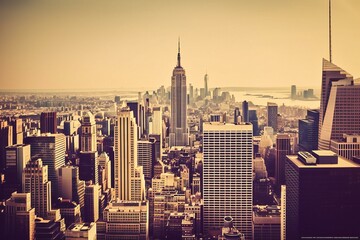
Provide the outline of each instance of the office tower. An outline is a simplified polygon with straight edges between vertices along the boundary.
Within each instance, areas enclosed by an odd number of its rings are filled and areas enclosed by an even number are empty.
[[[48,166],[43,164],[42,159],[37,159],[35,160],[29,161],[23,171],[23,180],[22,184],[23,192],[31,194],[31,205],[35,210],[36,215],[40,217],[46,217],[49,210],[51,210],[51,182],[48,181]]]
[[[95,119],[92,113],[91,112],[87,112],[84,116],[82,121],[81,128],[81,134],[80,138],[81,142],[80,147],[81,151],[86,152],[90,152],[97,151],[97,147],[96,128],[96,124]]]
[[[241,121],[239,121],[239,116],[241,119],[240,111],[238,107],[235,107],[234,114],[234,124],[236,124]]]
[[[78,130],[81,125],[81,123],[77,120],[69,120],[64,122],[64,133],[66,136],[75,135],[77,134]]]
[[[69,200],[74,201],[79,204],[82,209],[84,206],[85,183],[84,181],[80,181],[79,178],[79,168],[75,166],[71,166],[67,165],[68,166],[64,166],[59,169],[59,196],[64,199],[68,199]]]
[[[360,214],[360,209],[358,205],[360,194],[360,165],[344,158],[338,156],[334,153],[328,150],[315,150],[313,155],[307,152],[299,152],[297,156],[287,156],[286,163],[286,239],[315,238],[325,238],[330,236],[333,238],[340,238],[345,236],[349,238],[360,236],[360,229],[358,226],[358,221]]]
[[[211,94],[209,94],[208,83],[208,74],[206,73],[204,77],[204,85],[205,97],[209,95]]]
[[[233,216],[235,225],[245,234],[246,239],[252,239],[252,195],[253,191],[252,176],[252,157],[253,153],[252,146],[252,124],[246,124],[237,125],[231,124],[204,123],[203,150],[204,157],[203,176],[204,218],[203,216],[204,230],[204,234],[210,234],[213,229],[217,230],[221,228],[223,221],[223,217],[229,215]]]
[[[286,240],[286,185],[282,185],[281,188],[281,200],[280,198],[281,206],[281,213],[280,217],[281,219],[280,228],[280,232],[281,236],[280,239],[282,240]]]
[[[145,195],[145,182],[142,167],[137,165],[137,125],[133,116],[133,112],[128,109],[124,109],[118,113],[116,121],[115,132],[115,154],[114,158],[115,170],[115,197],[121,200],[135,200],[140,201],[144,199]]]
[[[331,140],[330,146],[330,150],[341,156],[350,160],[353,160],[356,156],[360,156],[360,134],[356,135],[351,135],[345,134],[344,133],[343,138],[336,140]]]
[[[105,136],[110,136],[111,129],[110,131],[111,124],[111,120],[108,118],[104,119],[103,118],[101,125],[102,123],[102,134]]]
[[[277,115],[278,113],[278,105],[276,103],[272,103],[268,102],[267,105],[267,116],[268,122],[267,126],[269,126],[273,128],[275,132],[277,131],[278,127]]]
[[[31,198],[30,193],[20,193],[14,192],[8,200],[6,200],[5,209],[5,225],[6,229],[5,233],[0,233],[5,235],[5,239],[25,239],[34,240],[35,226],[35,209],[31,207]]]
[[[307,114],[306,119],[300,119],[299,122],[299,146],[300,150],[305,151],[309,151],[316,150],[318,149],[318,145],[319,123],[319,110],[313,109],[315,110],[307,110]]]
[[[188,145],[188,140],[187,117],[187,108],[186,99],[187,91],[185,71],[181,66],[180,47],[180,42],[179,40],[178,47],[177,66],[174,68],[173,73],[171,80],[171,119],[170,128],[169,143],[170,147],[175,146],[184,146]]]
[[[242,108],[243,122],[249,122],[249,108],[248,103],[247,101],[243,101],[242,104]]]
[[[107,189],[112,187],[111,182],[111,168],[113,167],[111,164],[110,159],[106,152],[102,152],[98,158],[99,165],[101,169],[102,174],[99,175],[104,175],[103,179],[105,180],[103,181],[98,181],[101,183],[103,191],[106,191]]]
[[[189,84],[189,103],[190,105],[194,103],[194,89],[192,84]]]
[[[253,128],[253,134],[254,136],[258,136],[259,134],[258,119],[256,110],[249,110],[249,122],[252,124]]]
[[[285,163],[286,155],[287,155],[291,154],[291,150],[290,137],[288,134],[277,134],[276,137],[276,148],[275,169],[275,174],[276,184],[280,189],[280,186],[285,184]]]
[[[20,118],[15,118],[17,119],[12,119],[11,122],[10,122],[13,128],[13,143],[14,145],[19,144],[23,144],[23,134],[22,123],[22,119]]]
[[[54,134],[57,133],[57,113],[55,112],[42,112],[40,118],[40,127],[41,133],[50,133]]]
[[[98,170],[99,166],[98,161],[98,155],[97,151],[94,151],[90,152],[80,152],[79,157],[79,178],[84,181],[92,181],[93,185],[98,183]]]
[[[5,160],[4,162],[5,156],[5,147],[13,145],[13,127],[10,125],[7,124],[9,123],[5,120],[0,120],[0,171],[2,171],[5,166]]]
[[[150,141],[144,140],[142,140],[137,142],[138,154],[137,153],[138,165],[143,167],[143,173],[146,181],[150,182],[152,178],[152,166],[153,160],[152,145],[153,145]]]
[[[26,164],[31,158],[30,149],[30,145],[20,144],[16,145],[14,145],[6,147],[5,150],[5,177],[6,183],[11,185],[15,188],[17,189],[15,191],[23,192],[21,191],[22,179],[22,174],[24,167],[25,169]]]
[[[150,134],[156,134],[161,136],[162,139],[162,127],[163,123],[162,116],[162,107],[158,106],[160,107],[153,107],[153,111],[152,126]]]
[[[30,144],[31,148],[31,157],[36,159],[41,158],[44,165],[48,165],[48,178],[51,182],[52,194],[52,201],[56,200],[58,196],[58,170],[60,167],[65,165],[65,136],[62,134],[43,134],[39,136],[32,136],[25,138],[25,143]]]
[[[265,205],[261,206],[257,205],[256,208],[254,205],[253,216],[253,239],[276,239],[280,240],[281,229],[280,225],[281,221],[280,214],[281,211],[279,206],[273,206]]]
[[[66,199],[58,198],[54,206],[54,208],[60,210],[61,218],[62,216],[65,220],[66,227],[72,224],[73,223],[80,223],[81,221],[81,209],[80,204],[78,204],[75,202],[68,199]]]
[[[105,209],[103,213],[104,217],[103,221],[98,221],[97,224],[98,233],[97,234],[99,239],[134,239],[145,240],[149,239],[148,214],[148,201],[121,201],[119,202],[111,202]]]
[[[295,99],[296,97],[296,93],[297,89],[296,91],[296,85],[292,85],[291,88],[291,99]]]
[[[355,84],[352,76],[342,69],[327,60],[323,59],[323,67],[321,95],[319,119],[319,149],[329,149],[331,139],[340,139],[345,134],[360,134],[360,104],[359,106],[360,98],[360,84]]]
[[[37,217],[35,220],[35,239],[38,240],[65,240],[65,236],[62,230],[60,229],[63,227],[61,221],[50,220]]]
[[[119,96],[115,96],[114,98],[114,102],[118,104],[121,102],[121,97]]]
[[[100,186],[97,184],[93,184],[85,187],[85,192],[84,201],[85,205],[84,212],[83,220],[86,222],[96,222],[99,218],[99,196]]]
[[[92,223],[76,223],[72,224],[67,228],[65,232],[66,240],[72,240],[70,239],[77,240],[85,239],[88,240],[96,240],[97,238],[96,223],[94,222],[90,222]]]
[[[192,195],[188,204],[185,204],[185,207],[184,212],[186,213],[195,214],[195,228],[196,236],[198,237],[202,235],[203,231],[202,220],[203,206],[203,202],[201,198],[201,194],[199,193],[195,194],[197,195]]]
[[[137,137],[140,138],[143,136],[145,129],[145,107],[141,100],[138,101],[140,102],[127,102],[127,106],[129,107],[132,112],[133,110],[133,115],[136,120],[137,128]]]

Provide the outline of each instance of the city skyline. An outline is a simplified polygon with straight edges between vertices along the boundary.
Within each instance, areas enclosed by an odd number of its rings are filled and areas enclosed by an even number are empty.
[[[253,3],[241,1],[227,1],[221,4],[213,1],[190,3],[164,3],[160,1],[129,3],[110,1],[104,3],[88,2],[84,4],[79,1],[44,3],[11,4],[7,1],[0,2],[0,31],[4,33],[0,39],[0,67],[4,70],[0,73],[1,89],[76,89],[87,88],[92,89],[108,87],[116,89],[123,88],[125,83],[131,82],[134,89],[141,87],[168,86],[170,69],[176,65],[173,54],[178,36],[182,38],[183,57],[187,71],[188,83],[202,87],[204,74],[209,73],[209,88],[215,86],[224,87],[235,86],[250,87],[255,85],[265,87],[291,85],[306,86],[319,88],[321,84],[315,84],[320,77],[321,62],[322,58],[329,59],[328,44],[328,1],[278,1],[268,2],[257,1]],[[360,36],[360,30],[351,26],[360,19],[355,10],[360,8],[360,3],[353,0],[345,1],[332,1],[333,37],[333,62],[356,76],[360,75],[358,68],[360,48],[356,43]],[[302,66],[308,71],[299,71],[298,66]],[[257,64],[265,60],[267,64]]]

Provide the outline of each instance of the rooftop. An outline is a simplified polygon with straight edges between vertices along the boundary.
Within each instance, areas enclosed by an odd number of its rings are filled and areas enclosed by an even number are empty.
[[[358,164],[340,156],[338,156],[338,163],[336,164],[322,164],[310,165],[306,165],[299,159],[297,155],[287,155],[287,158],[292,162],[299,168],[359,168],[360,166],[360,164]],[[330,151],[326,151],[322,154],[329,154],[327,155],[321,155],[324,156],[333,156],[334,153]]]

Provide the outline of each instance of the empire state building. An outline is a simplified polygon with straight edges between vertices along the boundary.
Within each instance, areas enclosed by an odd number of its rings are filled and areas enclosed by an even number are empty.
[[[170,127],[169,142],[170,146],[184,146],[188,145],[188,139],[187,116],[187,89],[185,71],[181,66],[180,45],[180,40],[178,43],[178,47],[177,66],[174,68],[173,73],[171,80],[171,116]]]

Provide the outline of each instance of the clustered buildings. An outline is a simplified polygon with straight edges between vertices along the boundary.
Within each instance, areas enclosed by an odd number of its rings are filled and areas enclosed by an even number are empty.
[[[338,237],[360,237],[358,200],[360,197],[360,84],[347,72],[327,60],[323,60],[323,67],[320,109],[305,110],[280,106],[269,102],[266,107],[260,107],[246,101],[239,103],[227,92],[221,92],[219,88],[210,90],[208,73],[204,78],[204,88],[195,89],[191,84],[187,85],[185,70],[181,65],[180,46],[179,42],[177,64],[173,71],[170,92],[162,87],[152,94],[139,94],[137,101],[123,101],[118,95],[105,111],[81,110],[72,113],[56,110],[53,106],[38,114],[31,116],[2,116],[0,123],[0,185],[0,232],[8,239],[182,239],[186,240],[205,239],[286,239]],[[292,87],[292,98],[296,97],[296,88]]]

